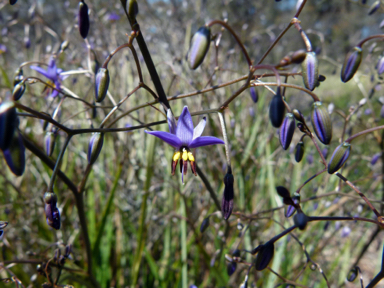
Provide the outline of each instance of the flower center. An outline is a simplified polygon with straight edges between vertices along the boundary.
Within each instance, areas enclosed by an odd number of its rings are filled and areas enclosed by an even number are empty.
[[[180,171],[183,175],[187,173],[188,163],[189,161],[190,163],[192,172],[196,175],[197,175],[196,170],[196,166],[195,159],[192,152],[190,152],[189,148],[185,146],[184,146],[179,149],[180,150],[175,152],[172,158],[172,161],[171,172],[174,176],[178,161],[180,161]]]

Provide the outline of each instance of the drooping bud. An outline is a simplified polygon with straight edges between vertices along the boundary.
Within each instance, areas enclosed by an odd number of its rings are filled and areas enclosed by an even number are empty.
[[[277,186],[276,189],[279,196],[283,198],[283,203],[287,205],[294,205],[292,198],[291,198],[289,190],[283,186]]]
[[[379,75],[383,74],[384,72],[384,57],[380,57],[380,58],[377,65],[377,70]]]
[[[299,142],[298,142],[296,146],[295,157],[296,162],[299,163],[303,158],[304,152],[305,150],[304,143],[305,142],[301,141]]]
[[[234,178],[232,174],[233,173],[227,173],[224,178],[224,185],[225,185],[223,198],[222,199],[222,211],[223,217],[226,221],[229,218],[232,212],[233,208],[234,190],[233,186],[234,182]]]
[[[263,245],[261,245],[261,247],[256,257],[255,262],[255,269],[258,271],[264,270],[268,265],[272,259],[274,255],[274,243],[270,242],[268,242]]]
[[[16,176],[20,176],[24,173],[25,167],[25,149],[21,135],[18,133],[14,133],[12,137],[12,140],[10,145],[8,149],[4,150],[3,149],[4,158],[8,166],[14,175],[15,174]]]
[[[17,0],[9,0],[10,5],[12,5],[16,4]]]
[[[291,57],[291,62],[296,64],[300,64],[305,60],[306,56],[306,51],[302,49],[300,50],[298,50],[293,53]]]
[[[100,103],[101,102],[103,101],[106,96],[108,89],[110,80],[109,73],[108,69],[104,68],[100,68],[97,73],[96,75],[95,84],[95,94],[96,102]]]
[[[72,246],[73,245],[69,244],[65,247],[64,257],[68,258],[72,250]]]
[[[69,41],[67,40],[65,40],[61,43],[60,48],[60,53],[63,53],[69,46]]]
[[[4,151],[4,150],[8,149],[12,141],[13,137],[17,124],[17,118],[16,109],[14,103],[11,101],[5,101],[0,104],[0,149]]]
[[[127,13],[129,17],[130,21],[134,21],[139,12],[138,4],[136,0],[127,0],[126,5]]]
[[[203,26],[195,33],[191,41],[191,44],[190,49],[188,53],[188,61],[190,69],[194,70],[200,66],[200,65],[203,61],[209,49],[210,45],[210,39],[211,37],[210,32],[210,28],[206,26]]]
[[[26,87],[24,82],[22,82],[17,84],[14,86],[12,98],[14,101],[18,101],[21,98],[25,91]]]
[[[362,59],[362,48],[357,46],[353,48],[353,50],[348,53],[344,61],[341,71],[341,80],[345,83],[349,81],[354,75],[358,69]]]
[[[22,68],[17,68],[19,69],[16,69],[14,76],[13,86],[15,86],[21,82],[24,78],[23,76],[23,72]]]
[[[88,162],[91,165],[93,165],[97,159],[100,153],[103,146],[104,137],[104,133],[96,132],[98,133],[94,133],[90,139],[89,143],[87,156]]]
[[[310,90],[313,91],[318,83],[318,63],[317,59],[316,54],[315,52],[307,52],[306,55],[305,59],[302,63],[302,75],[305,87]]]
[[[229,264],[228,262],[227,268],[227,272],[228,276],[230,276],[235,272],[237,267],[237,263],[235,262],[230,262]]]
[[[81,35],[83,39],[87,38],[87,37],[89,30],[90,25],[88,11],[88,7],[84,0],[81,0],[81,2],[79,2],[78,24],[79,28],[80,35]]]
[[[369,10],[368,15],[371,15],[377,11],[380,7],[381,1],[377,0],[379,1],[375,1],[371,6]]]
[[[323,144],[328,145],[330,142],[332,138],[332,124],[330,116],[326,107],[319,101],[313,103],[313,109],[311,117],[312,124],[315,132],[318,138]]]
[[[46,192],[44,196],[45,207],[46,221],[48,225],[57,230],[60,229],[61,224],[60,219],[60,213],[56,205],[57,203],[57,195],[51,192]]]
[[[202,233],[206,232],[205,231],[209,226],[209,221],[210,217],[209,216],[205,218],[204,218],[201,224],[200,228],[200,232]]]
[[[255,87],[251,87],[250,90],[250,94],[252,99],[254,103],[257,103],[258,101],[258,93]]]
[[[287,218],[291,217],[296,211],[296,210],[295,206],[291,205],[288,205],[285,216]],[[300,198],[301,198],[299,193],[294,193],[294,196],[291,198],[294,204],[297,205],[300,203]]]
[[[284,118],[285,106],[281,96],[278,92],[272,99],[271,103],[270,104],[269,116],[272,124],[275,128],[279,128],[280,127],[282,123]]]
[[[296,119],[297,120],[300,122],[305,123],[304,117],[302,113],[297,109],[293,109],[292,112],[294,116]]]
[[[353,267],[355,268],[352,268],[349,272],[347,276],[347,280],[348,282],[352,282],[356,279],[358,275],[358,271],[357,267]]]
[[[56,137],[56,133],[52,132],[47,132],[44,139],[44,146],[47,156],[51,157],[54,150]]]
[[[309,219],[308,216],[301,212],[295,215],[293,219],[294,220],[294,224],[301,230],[304,230],[306,227]]]
[[[339,170],[344,164],[347,160],[350,154],[351,147],[350,143],[344,142],[336,148],[334,152],[328,165],[328,174],[332,174]]]
[[[280,128],[280,143],[283,149],[287,150],[291,142],[294,133],[295,127],[295,119],[293,114],[291,113],[287,113],[284,119],[283,123]]]

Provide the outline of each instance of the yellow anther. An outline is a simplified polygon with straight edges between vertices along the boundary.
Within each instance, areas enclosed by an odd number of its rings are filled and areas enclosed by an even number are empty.
[[[183,150],[183,152],[182,157],[183,161],[187,161],[188,159],[188,152],[185,150]]]
[[[191,161],[195,161],[195,159],[192,153],[193,152],[188,152],[188,160]]]
[[[181,153],[178,151],[174,153],[172,160],[174,161],[178,161],[180,158]]]

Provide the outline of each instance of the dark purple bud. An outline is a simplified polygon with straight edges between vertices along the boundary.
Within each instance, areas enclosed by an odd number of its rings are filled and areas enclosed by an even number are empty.
[[[4,231],[2,230],[0,230],[0,240],[2,240],[4,235]]]
[[[358,275],[358,271],[357,267],[353,268],[349,271],[349,272],[347,276],[347,280],[348,282],[352,282],[356,279]]]
[[[234,190],[233,186],[234,182],[234,178],[232,174],[233,173],[227,173],[224,178],[224,185],[225,183],[224,194],[222,200],[222,211],[223,217],[226,221],[229,218],[232,212],[233,208]]]
[[[288,205],[285,216],[287,218],[291,217],[296,211],[296,208],[292,205]],[[300,194],[296,193],[295,194],[292,198],[291,198],[294,204],[298,205],[300,202]]]
[[[15,72],[14,77],[13,86],[16,86],[18,84],[24,79],[23,74],[23,70],[20,68],[18,68]]]
[[[305,60],[302,63],[302,75],[305,87],[310,90],[313,91],[318,83],[318,63],[316,55],[316,53],[312,52],[308,52],[307,51]]]
[[[318,138],[323,144],[328,145],[330,142],[332,138],[332,124],[330,116],[327,109],[325,107],[319,100],[312,105],[313,109],[311,117],[313,127],[316,134]]]
[[[289,190],[283,186],[277,186],[276,189],[279,196],[283,198],[289,198],[291,197],[290,194]]]
[[[227,268],[227,272],[228,276],[230,276],[235,272],[237,267],[237,263],[235,262],[230,262],[229,264],[228,262]]]
[[[254,103],[257,103],[258,101],[258,93],[255,87],[251,87],[250,90],[250,94],[252,99]]]
[[[294,223],[300,230],[304,230],[306,228],[309,218],[304,213],[300,212],[293,216]]]
[[[302,49],[300,50],[298,50],[293,53],[291,57],[291,62],[296,64],[300,64],[305,60],[306,56],[306,51]]]
[[[56,205],[57,203],[57,195],[51,192],[46,192],[44,196],[45,207],[46,221],[48,225],[57,230],[60,229],[61,224],[60,219],[60,213]]]
[[[384,104],[381,108],[380,113],[380,117],[383,118],[384,118]]]
[[[96,75],[95,84],[95,94],[96,102],[100,103],[104,100],[107,94],[108,89],[110,80],[109,73],[108,69],[102,68],[100,68],[97,73]]]
[[[96,132],[98,133],[94,133],[90,139],[89,143],[87,156],[88,162],[91,165],[93,165],[97,159],[100,153],[103,146],[104,137],[104,133],[102,133]]]
[[[318,80],[320,82],[324,82],[326,79],[327,78],[323,75],[319,75]]]
[[[14,86],[12,98],[14,101],[18,101],[21,98],[25,91],[26,87],[24,82],[22,82],[17,84]]]
[[[291,143],[295,128],[295,119],[293,114],[291,113],[287,113],[284,119],[283,123],[280,128],[280,143],[283,149],[287,150],[290,144]]]
[[[268,265],[272,259],[274,255],[274,243],[270,242],[268,242],[261,246],[261,247],[256,257],[255,262],[255,268],[257,271],[261,271],[265,269]]]
[[[384,57],[381,57],[378,62],[377,67],[378,74],[380,75],[384,73]]]
[[[354,75],[358,69],[362,59],[362,49],[363,48],[355,46],[352,51],[348,53],[344,61],[341,71],[341,80],[345,83],[349,81]]]
[[[324,148],[324,150],[323,148],[321,152],[324,158],[327,158],[328,153],[328,149],[326,148]]]
[[[371,15],[377,11],[380,7],[380,1],[378,0],[379,1],[375,1],[371,6],[369,10],[368,15]]]
[[[56,133],[52,132],[47,132],[44,139],[44,146],[46,154],[50,157],[51,157],[54,150],[56,137]]]
[[[68,258],[70,254],[72,251],[72,246],[73,245],[69,244],[65,247],[64,257]]]
[[[83,1],[79,2],[79,6],[78,23],[80,35],[81,35],[83,39],[87,38],[87,37],[89,30],[90,25],[88,11],[88,7],[86,3],[82,0]]]
[[[25,167],[25,148],[23,142],[22,137],[18,132],[13,134],[11,143],[8,149],[4,150],[3,151],[4,157],[6,162],[8,166],[14,175],[15,174],[16,176],[20,176],[24,173]]]
[[[301,142],[298,142],[296,146],[295,157],[296,162],[298,162],[298,163],[303,159],[304,151],[305,151],[304,142],[300,141]]]
[[[18,0],[9,0],[10,5],[14,5],[17,1]]]
[[[11,101],[5,101],[0,104],[0,149],[4,151],[10,147],[17,124],[17,118],[16,109],[14,103]]]
[[[284,119],[285,106],[281,96],[278,92],[272,99],[271,103],[270,104],[269,116],[272,124],[275,128],[279,128],[281,125]]]
[[[190,69],[194,70],[200,66],[204,59],[209,49],[210,45],[210,39],[211,37],[210,32],[210,28],[206,26],[203,26],[195,33],[191,41],[191,44],[190,49],[188,53],[188,61]]]
[[[130,20],[130,21],[134,21],[139,12],[138,4],[136,0],[127,0],[126,7],[128,16]]]
[[[371,165],[375,165],[380,158],[381,157],[381,153],[377,153],[372,157],[371,161]]]
[[[339,170],[344,164],[347,160],[350,154],[351,147],[350,143],[344,142],[336,148],[329,162],[328,167],[328,174],[332,174]]]
[[[207,228],[209,227],[209,224],[210,220],[209,222],[210,217],[209,216],[205,218],[204,218],[201,224],[200,228],[200,232],[203,233],[204,233]]]

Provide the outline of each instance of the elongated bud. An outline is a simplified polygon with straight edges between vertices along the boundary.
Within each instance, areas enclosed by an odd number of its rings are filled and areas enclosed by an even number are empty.
[[[8,149],[11,144],[13,137],[17,124],[17,118],[16,109],[14,103],[11,101],[5,101],[0,104],[0,149],[4,151],[4,150]]]
[[[306,51],[302,49],[300,50],[298,50],[293,53],[291,57],[291,62],[296,64],[300,64],[305,60],[306,56]]]
[[[350,143],[344,142],[336,148],[334,152],[328,165],[328,174],[332,174],[339,170],[344,164],[347,160],[350,154],[351,147]]]
[[[380,1],[378,0],[379,1],[375,1],[371,6],[369,10],[368,15],[371,15],[377,11],[380,7]]]
[[[315,52],[307,52],[306,55],[305,59],[302,63],[302,75],[305,87],[310,90],[313,91],[317,85],[318,83],[318,63],[317,58]]]
[[[209,227],[209,224],[210,220],[209,222],[210,217],[209,216],[205,218],[204,218],[201,224],[200,228],[200,232],[203,233],[204,233],[207,228]]]
[[[270,242],[268,242],[261,246],[255,260],[255,269],[258,271],[264,270],[268,265],[272,259],[274,255],[274,243]]]
[[[280,94],[276,94],[272,99],[271,103],[270,104],[269,117],[271,121],[271,123],[275,128],[279,128],[281,125],[283,121],[284,117],[285,107],[284,103]]]
[[[384,72],[384,57],[380,57],[380,58],[377,65],[377,71],[379,75],[383,74]]]
[[[16,4],[17,0],[9,0],[10,5],[12,5]]]
[[[108,69],[104,68],[100,68],[97,73],[96,75],[95,84],[95,94],[96,102],[100,103],[101,102],[105,99],[108,89],[110,80],[109,73]]]
[[[252,99],[254,103],[257,103],[258,101],[258,93],[255,87],[251,87],[250,90],[250,94]]]
[[[348,282],[352,282],[356,279],[358,275],[358,271],[357,267],[353,267],[355,268],[352,268],[349,272],[347,276],[347,280]]]
[[[23,72],[22,68],[17,68],[19,69],[16,69],[14,76],[13,86],[15,86],[21,82],[24,78],[23,76]]]
[[[21,176],[24,172],[25,168],[25,149],[21,135],[18,132],[13,134],[11,144],[8,149],[7,149],[3,151],[4,157],[5,160],[9,168],[12,172],[14,174],[17,176]]]
[[[4,229],[8,226],[8,222],[4,221],[0,221],[0,229]]]
[[[291,113],[287,113],[285,117],[282,125],[280,128],[280,141],[281,145],[284,150],[287,150],[290,144],[291,143],[295,128],[295,119],[293,114]]]
[[[305,123],[304,117],[302,113],[297,109],[293,109],[292,112],[296,120],[298,120],[300,122]]]
[[[51,157],[54,150],[55,145],[56,135],[54,132],[47,132],[45,137],[44,140],[44,145],[47,156]]]
[[[313,103],[313,109],[311,117],[312,124],[315,132],[318,138],[323,144],[328,145],[330,142],[332,138],[332,124],[330,116],[326,107],[320,101],[316,101],[318,102]]]
[[[291,217],[296,211],[296,210],[295,206],[291,205],[288,205],[285,216],[287,218]],[[300,194],[296,193],[293,194],[295,195],[291,198],[294,204],[298,205],[300,202],[301,197]]]
[[[22,82],[17,84],[14,86],[12,98],[14,101],[18,101],[21,98],[25,91],[26,87],[24,82]]]
[[[224,194],[222,200],[222,211],[223,217],[226,221],[230,216],[231,214],[233,209],[234,189],[233,190],[234,178],[232,174],[233,173],[227,173],[224,178],[224,185],[225,183]]]
[[[204,59],[209,49],[210,45],[210,39],[211,37],[210,32],[210,28],[206,26],[203,26],[195,33],[191,41],[191,44],[190,49],[188,53],[188,61],[190,69],[194,70],[200,66]]]
[[[290,192],[286,188],[282,186],[277,186],[279,187],[276,187],[277,192],[279,196],[283,198],[283,203],[287,205],[294,205],[293,201],[290,195]]]
[[[69,46],[69,41],[67,40],[65,40],[61,43],[60,48],[60,53],[63,53]]]
[[[102,133],[96,132],[98,133],[94,133],[90,139],[88,149],[88,155],[87,153],[88,163],[91,165],[93,165],[97,159],[101,151],[103,144],[104,138],[104,134]]]
[[[296,146],[295,157],[296,162],[299,163],[303,158],[304,153],[305,149],[304,147],[304,143],[305,142],[302,141],[298,142]]]
[[[230,262],[229,264],[228,262],[227,268],[227,272],[228,276],[230,276],[235,272],[237,267],[237,263],[235,262]]]
[[[83,39],[87,38],[87,37],[89,30],[90,25],[89,21],[88,8],[87,4],[82,0],[79,4],[78,24],[79,28],[80,35],[81,35]]]
[[[46,221],[48,225],[57,230],[60,229],[61,224],[60,219],[60,213],[56,205],[57,205],[57,195],[51,192],[46,192],[44,196],[45,207]]]
[[[69,244],[65,247],[64,257],[68,258],[72,250],[72,246],[73,245]]]
[[[347,55],[344,61],[341,71],[341,80],[345,83],[349,81],[354,75],[358,69],[360,65],[362,58],[362,49],[363,48],[355,46]]]
[[[295,215],[293,219],[294,220],[294,224],[301,230],[304,230],[306,227],[309,219],[308,216],[301,212]]]
[[[129,17],[130,21],[134,21],[139,12],[138,4],[136,0],[127,0],[126,5],[127,13]]]

